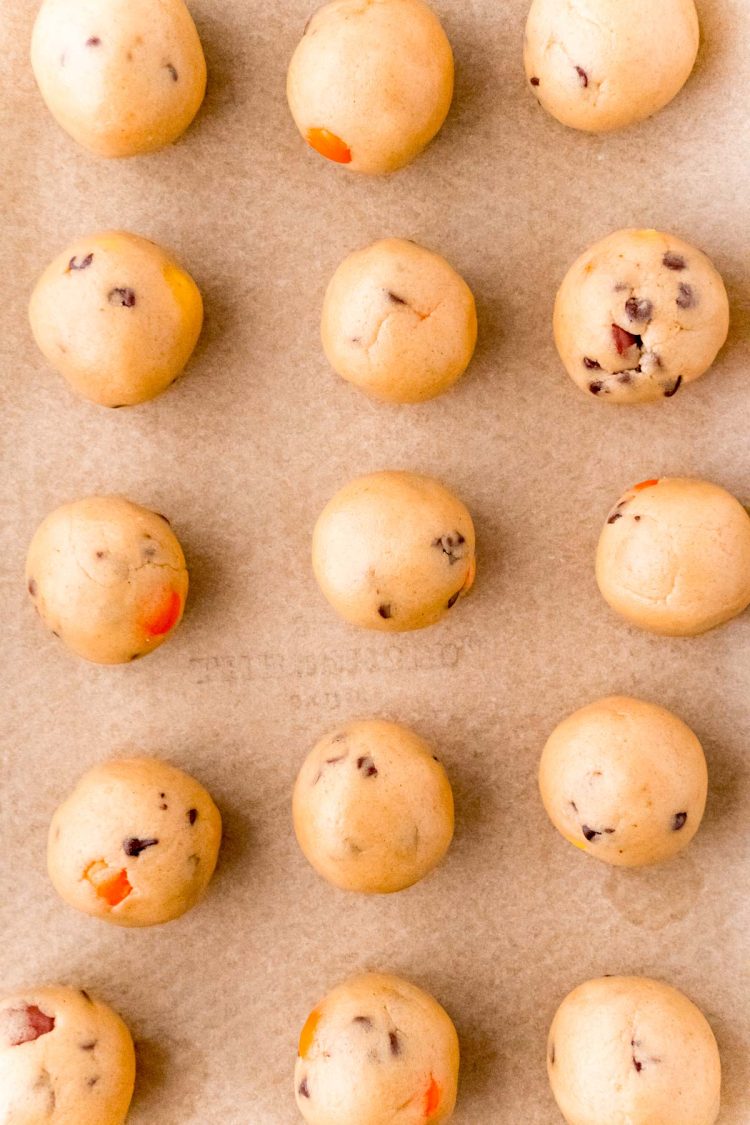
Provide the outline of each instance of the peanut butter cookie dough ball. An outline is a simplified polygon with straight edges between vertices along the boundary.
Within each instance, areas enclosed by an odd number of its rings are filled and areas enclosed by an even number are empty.
[[[50,878],[59,895],[70,905],[83,912],[121,926],[144,927],[171,921],[191,909],[202,898],[216,866],[222,831],[220,814],[208,792],[191,776],[162,761],[149,757],[107,761],[86,772],[54,815],[49,830],[47,859]]]
[[[32,36],[31,55],[33,70],[44,101],[58,124],[74,139],[93,153],[107,157],[122,157],[153,151],[173,142],[188,128],[203,101],[206,85],[206,65],[199,36],[191,16],[182,0],[44,0],[37,16]]]
[[[404,1125],[432,1125],[449,1120],[455,1107],[459,1062],[459,1045],[454,1025],[445,1011],[431,996],[409,982],[394,976],[374,973],[357,976],[339,985],[324,998],[308,1017],[301,1034],[295,1074],[296,1101],[307,1125]]]
[[[642,977],[610,977],[588,981],[569,994],[559,1008],[551,1027],[548,1044],[548,1072],[554,1096],[568,1125],[652,1125],[674,1121],[682,1125],[713,1125],[719,1115],[721,1070],[718,1047],[708,1022],[698,1008],[677,990],[661,982]]]
[[[339,266],[328,287],[322,313],[322,339],[325,353],[336,373],[374,397],[398,403],[414,403],[428,400],[446,391],[465,371],[473,354],[477,336],[477,318],[473,294],[466,283],[444,258],[410,241],[390,237],[349,255]]]
[[[443,858],[453,837],[454,813],[452,790],[445,771],[428,744],[410,730],[398,724],[380,720],[360,720],[327,734],[311,751],[301,769],[293,792],[293,817],[296,836],[306,858],[320,875],[341,889],[372,893],[390,893],[409,887],[427,875]]]
[[[434,624],[472,587],[475,574],[475,534],[471,517],[465,506],[440,483],[429,477],[402,471],[384,471],[357,478],[340,490],[325,507],[315,526],[312,551],[313,567],[318,584],[331,606],[348,622],[366,628],[391,632],[414,630]]]
[[[0,1120],[7,1125],[36,1125],[43,1122],[53,1125],[123,1125],[133,1093],[135,1075],[135,1053],[130,1033],[121,1019],[113,1010],[85,991],[61,986],[48,986],[19,991],[0,998]]]
[[[334,0],[314,13],[292,58],[287,77],[287,95],[292,115],[303,138],[322,155],[355,171],[373,174],[392,172],[411,162],[442,127],[452,101],[454,73],[452,49],[439,20],[424,0]]]
[[[59,507],[44,519],[31,541],[26,564],[27,590],[43,622],[72,651],[90,661],[102,664],[125,663],[149,653],[164,642],[181,619],[188,590],[188,574],[182,549],[166,518],[119,496],[93,496]]]
[[[554,314],[554,332],[557,349],[569,375],[581,389],[605,402],[632,404],[672,398],[682,386],[706,373],[726,340],[729,326],[729,303],[722,279],[706,255],[675,236],[652,230],[620,230],[591,246],[570,268],[557,295]]]
[[[596,576],[600,591],[610,606],[634,625],[653,632],[673,636],[698,635],[742,613],[750,603],[750,516],[740,503],[725,490],[709,482],[687,478],[662,478],[642,482],[625,493],[610,513],[600,537],[596,558]]]
[[[673,857],[688,844],[700,826],[707,797],[707,767],[701,744],[690,728],[669,710],[632,698],[613,695],[585,706],[562,721],[550,736],[542,755],[539,776],[540,791],[546,811],[557,830],[576,847],[612,865],[633,867],[657,863]]]
[[[524,58],[527,77],[541,105],[561,123],[584,131],[602,132],[620,129],[651,116],[670,102],[687,82],[693,68],[699,47],[699,25],[694,0],[589,0],[582,5],[551,0],[533,0],[528,18],[524,43]]]
[[[161,393],[180,375],[191,356],[202,327],[203,307],[200,293],[193,279],[161,248],[146,239],[125,232],[113,231],[82,238],[69,245],[47,268],[36,285],[30,301],[29,316],[35,340],[50,365],[63,375],[77,393],[96,403],[112,408],[144,402]]]

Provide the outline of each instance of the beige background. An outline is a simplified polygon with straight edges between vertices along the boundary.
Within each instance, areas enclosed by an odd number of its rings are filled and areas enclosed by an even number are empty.
[[[701,639],[669,641],[637,633],[611,615],[597,594],[591,557],[607,509],[626,485],[666,473],[705,475],[750,501],[747,190],[750,12],[746,0],[701,0],[704,43],[696,74],[678,100],[654,120],[619,135],[597,138],[566,131],[538,108],[523,78],[520,43],[527,0],[441,0],[437,4],[457,54],[457,96],[445,129],[421,160],[391,179],[355,179],[306,150],[286,110],[283,74],[309,12],[310,0],[195,0],[193,7],[211,68],[207,103],[189,134],[172,150],[120,163],[88,157],[53,124],[36,92],[26,52],[35,7],[31,0],[1,0],[0,315],[2,476],[0,569],[3,633],[0,861],[0,980],[5,987],[56,979],[95,989],[122,1012],[137,1038],[140,1068],[133,1125],[293,1125],[291,1080],[298,1030],[314,1001],[348,972],[367,967],[401,972],[435,993],[456,1020],[464,1052],[458,1125],[551,1125],[559,1120],[544,1074],[545,1032],[558,1002],[579,981],[602,972],[647,973],[679,985],[705,1010],[718,1036],[725,1066],[724,1125],[750,1121],[748,918],[750,615]],[[669,228],[708,251],[727,280],[733,310],[732,336],[713,372],[663,405],[619,409],[588,399],[565,377],[551,342],[550,315],[556,284],[586,244],[625,224]],[[226,818],[226,838],[219,872],[205,904],[180,922],[149,932],[123,932],[78,915],[56,899],[44,873],[45,834],[51,812],[85,766],[130,746],[155,751],[193,772],[211,789]],[[171,246],[191,270],[206,296],[207,325],[188,376],[155,403],[112,413],[77,400],[34,350],[25,305],[36,275],[73,235],[115,225]],[[634,693],[674,708],[697,730],[709,758],[711,790],[705,826],[685,856],[668,866],[641,874],[606,869],[565,844],[548,823],[536,793],[536,763],[547,733],[569,710],[613,690]],[[318,880],[295,846],[288,808],[293,777],[308,748],[332,725],[361,714],[403,720],[434,741],[455,783],[459,830],[447,863],[422,885],[387,900],[351,897]],[[39,627],[23,590],[23,555],[37,522],[56,504],[99,490],[118,491],[170,515],[188,556],[193,586],[184,625],[166,647],[134,666],[98,669],[71,657]],[[353,632],[333,615],[315,588],[308,559],[311,528],[326,499],[351,476],[389,466],[437,474],[463,498],[476,517],[480,563],[476,591],[441,626],[401,637]],[[452,394],[421,407],[376,406],[329,372],[318,342],[319,307],[328,277],[348,250],[385,235],[410,236],[447,255],[477,293],[482,335],[470,373]]]

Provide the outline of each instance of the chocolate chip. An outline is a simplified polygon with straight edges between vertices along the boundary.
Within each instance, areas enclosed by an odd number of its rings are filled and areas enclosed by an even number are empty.
[[[371,757],[367,756],[362,756],[357,761],[357,768],[363,771],[366,777],[373,777],[378,775],[378,771]]]
[[[632,377],[630,372],[624,372],[618,375],[618,381],[620,384],[627,385],[632,381]],[[640,372],[640,365],[638,369]]]
[[[673,397],[677,392],[682,384],[683,380],[682,374],[677,379],[672,388],[664,392],[664,397],[669,398]]]
[[[28,582],[28,587],[27,585],[28,592],[32,597],[36,597],[38,587],[35,579],[31,578]]]
[[[621,512],[615,512],[608,518],[607,523],[612,524],[623,517]]]
[[[625,309],[629,319],[633,321],[641,322],[650,320],[653,314],[653,305],[650,300],[633,296],[628,299],[625,304]]]
[[[452,595],[447,603],[447,608],[449,609],[453,607],[456,603],[461,593],[462,588]]]
[[[390,619],[392,615],[391,608],[391,604],[381,604],[378,608],[378,614],[384,619]]]
[[[67,267],[68,271],[77,271],[84,270],[90,266],[93,260],[93,252],[89,252],[86,256],[79,260],[79,258],[75,256],[70,259]]]
[[[679,308],[686,310],[692,308],[696,303],[694,292],[691,286],[681,282],[678,288],[678,296],[676,299],[676,303]]]
[[[305,1077],[300,1084],[298,1089],[299,1095],[306,1098],[310,1098],[310,1094],[309,1090],[307,1077]]]
[[[575,69],[578,75],[580,83],[582,87],[587,88],[589,83],[588,76],[584,69],[579,66],[576,66]]]
[[[590,842],[594,840],[596,837],[601,835],[602,833],[598,831],[593,829],[586,825],[582,825],[582,832],[586,840]]]
[[[368,1016],[355,1016],[352,1022],[364,1026],[368,1027],[372,1027],[372,1021]]]
[[[389,1032],[389,1041],[391,1053],[394,1056],[398,1056],[401,1052],[401,1045],[399,1037],[396,1031]]]
[[[569,802],[571,806],[576,813],[579,811],[575,802],[571,800],[570,802]]]
[[[583,363],[586,368],[590,370],[601,369],[601,364],[597,360],[587,357],[583,357]]]
[[[680,812],[675,814],[672,821],[672,831],[679,831],[683,829],[687,821],[688,817],[687,812]]]
[[[168,63],[164,66],[169,72],[174,82],[178,82],[178,73],[176,69],[172,63]]]
[[[641,516],[639,515],[634,515],[634,519],[637,523],[638,522],[641,520]]]
[[[111,290],[108,295],[108,300],[110,304],[128,308],[134,307],[136,303],[136,297],[135,293],[131,288],[123,287],[119,287]]]
[[[86,46],[91,47],[95,47],[101,45],[101,39],[97,36],[93,36],[86,40]]]
[[[96,559],[100,559],[104,558],[107,553],[106,551],[102,550],[97,550],[95,553]]]
[[[126,855],[133,857],[137,857],[145,850],[158,844],[159,840],[155,838],[149,839],[142,839],[134,838],[126,838],[123,842],[123,849]]]
[[[387,295],[390,301],[398,305],[406,305],[407,301],[389,290],[387,291]]]
[[[97,1044],[97,1040],[96,1039],[80,1044],[80,1048],[85,1051],[93,1051]]]
[[[617,351],[619,355],[623,355],[634,345],[642,346],[642,340],[640,336],[630,333],[616,324],[612,324],[611,329],[614,342]]]
[[[530,84],[535,87],[538,87],[540,84],[540,79],[535,76],[530,78]]]
[[[635,1068],[638,1073],[642,1072],[643,1065],[641,1061],[637,1059],[634,1055],[632,1060]]]
[[[148,559],[152,559],[156,556],[157,550],[156,546],[152,543],[144,543],[142,547],[142,554],[143,558]]]
[[[196,808],[191,808],[188,812],[188,817],[190,825],[194,825],[198,817],[198,812]]]
[[[588,390],[595,395],[600,394],[603,389],[604,383],[601,381],[590,382]]]
[[[99,1081],[99,1076],[93,1076],[87,1080],[87,1086],[92,1089]]]
[[[457,549],[465,545],[465,538],[459,531],[454,531],[453,533],[445,534],[433,540],[432,546],[436,548],[439,547],[448,558],[451,565],[465,557],[466,552]]]
[[[663,264],[667,269],[679,272],[686,268],[686,261],[681,255],[671,252],[666,252],[663,258]]]

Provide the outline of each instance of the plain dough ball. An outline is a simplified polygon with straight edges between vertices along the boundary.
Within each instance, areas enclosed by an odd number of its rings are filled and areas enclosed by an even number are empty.
[[[203,100],[206,84],[206,66],[201,43],[193,19],[182,0],[44,0],[36,19],[32,36],[31,55],[33,70],[44,101],[59,125],[86,149],[106,157],[122,157],[156,150],[176,140],[188,128]]]
[[[558,352],[571,378],[581,389],[605,402],[632,404],[672,398],[681,386],[698,378],[710,367],[727,338],[729,323],[729,303],[722,279],[706,255],[677,237],[654,230],[619,230],[590,247],[570,268],[557,295],[554,314],[554,334]]]
[[[601,132],[619,129],[649,117],[671,102],[691,75],[699,47],[699,25],[694,0],[586,0],[582,4],[567,0],[533,0],[526,28],[524,51],[526,74],[540,103],[561,123],[584,131]]]
[[[47,986],[15,992],[0,999],[0,1121],[7,1125],[123,1125],[133,1093],[135,1075],[135,1054],[131,1035],[120,1017],[110,1008],[85,991],[61,986]]]
[[[32,540],[26,562],[27,589],[43,622],[72,651],[92,662],[103,664],[125,663],[151,652],[164,642],[181,619],[188,590],[188,574],[182,549],[166,518],[119,496],[94,496],[58,507],[43,520]]]
[[[50,264],[37,283],[30,300],[29,317],[35,340],[47,360],[81,396],[111,408],[148,401],[166,389],[182,372],[200,335],[203,317],[202,298],[194,281],[166,252],[152,242],[130,233],[111,231],[76,240]]]
[[[52,818],[49,832],[47,858],[49,875],[57,892],[68,904],[85,913],[121,926],[142,927],[172,921],[193,907],[203,895],[215,869],[221,838],[221,817],[209,793],[193,777],[160,760],[148,757],[107,761],[86,772]]]
[[[323,737],[309,754],[298,775],[293,796],[294,828],[302,851],[318,873],[341,889],[373,893],[387,893],[401,890],[419,881],[441,861],[451,842],[454,826],[453,794],[446,772],[426,742],[402,725],[380,720],[355,721]]]
[[[667,1125],[713,1125],[719,1113],[721,1069],[717,1045],[709,1024],[696,1006],[677,990],[661,982],[641,977],[609,977],[587,981],[568,995],[559,1008],[551,1026],[548,1045],[548,1072],[554,1096],[568,1125]]]
[[[436,623],[473,584],[475,572],[475,535],[471,516],[463,504],[435,479],[402,471],[384,471],[357,478],[340,490],[323,510],[314,529],[312,553],[314,573],[322,592],[336,611],[348,622],[365,628],[394,632],[418,629]]]
[[[327,289],[322,313],[322,339],[326,356],[337,373],[376,398],[399,403],[415,403],[430,399],[446,391],[464,373],[471,359],[477,338],[477,320],[474,298],[467,284],[444,258],[410,241],[391,237],[349,255],[337,269]]]
[[[431,996],[409,982],[394,976],[374,973],[357,976],[342,983],[327,995],[309,1015],[301,1034],[295,1076],[297,1106],[308,1125],[433,1125],[450,1119],[456,1102],[460,1047],[454,1026],[446,1012]]]
[[[631,623],[657,633],[675,636],[698,635],[741,614],[750,603],[750,516],[740,503],[725,490],[709,482],[686,478],[666,478],[642,482],[625,493],[610,513],[600,537],[596,557],[596,577],[601,593],[610,606]]]
[[[446,118],[452,100],[454,71],[452,49],[438,18],[424,0],[334,0],[314,13],[292,58],[287,77],[287,95],[292,115],[303,138],[322,155],[355,171],[376,174],[394,171],[412,161],[436,134]]]
[[[639,866],[665,861],[683,849],[697,832],[705,809],[707,790],[707,767],[701,744],[689,727],[670,711],[650,703],[623,696],[611,696],[585,706],[562,721],[548,739],[542,755],[539,778],[542,801],[553,824],[573,845],[604,861],[619,866]]]

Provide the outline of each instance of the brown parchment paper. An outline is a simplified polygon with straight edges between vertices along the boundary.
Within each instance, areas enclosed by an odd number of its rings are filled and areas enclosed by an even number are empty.
[[[448,123],[422,159],[390,179],[354,178],[308,151],[291,122],[284,95],[285,67],[310,12],[310,0],[193,0],[209,64],[210,91],[197,121],[179,145],[151,156],[113,163],[87,156],[57,128],[41,103],[27,59],[33,0],[3,0],[0,9],[0,295],[2,691],[0,773],[0,988],[56,979],[97,991],[124,1015],[138,1043],[139,1075],[131,1116],[134,1125],[293,1125],[292,1076],[298,1030],[316,1000],[348,973],[370,967],[404,974],[439,997],[458,1025],[463,1055],[457,1125],[551,1125],[561,1120],[546,1085],[544,1037],[554,1010],[568,990],[591,975],[626,972],[660,976],[685,990],[708,1015],[721,1045],[725,1077],[722,1125],[750,1122],[748,927],[750,615],[697,640],[662,639],[636,632],[609,613],[594,585],[593,550],[609,504],[633,481],[661,474],[704,475],[750,502],[750,283],[748,279],[750,16],[747,0],[699,0],[704,41],[695,75],[675,102],[653,120],[617,135],[596,138],[567,130],[545,115],[526,88],[519,49],[527,0],[435,0],[457,54],[457,92]],[[727,281],[734,319],[730,339],[713,372],[663,405],[619,409],[585,398],[563,373],[550,336],[551,301],[566,267],[588,243],[628,224],[669,228],[708,251]],[[160,754],[199,776],[225,814],[226,836],[218,872],[205,903],[179,922],[149,931],[125,932],[77,914],[56,899],[45,873],[46,829],[55,806],[88,765],[133,747]],[[76,399],[37,354],[25,318],[29,290],[49,259],[77,234],[109,227],[132,229],[172,248],[192,272],[206,297],[206,329],[187,375],[155,403],[110,412]],[[704,827],[681,859],[645,873],[610,870],[566,845],[547,821],[536,791],[537,760],[549,731],[569,710],[616,690],[673,707],[699,733],[709,759],[711,790]],[[321,882],[299,854],[290,823],[290,788],[304,754],[328,727],[367,714],[402,720],[432,740],[449,769],[458,805],[457,836],[445,864],[421,885],[387,899],[346,895]],[[39,627],[23,589],[24,551],[37,524],[56,504],[98,491],[120,492],[169,515],[189,557],[191,592],[183,627],[157,654],[128,667],[99,668],[72,657]],[[353,474],[399,466],[437,475],[465,499],[478,524],[479,570],[475,593],[436,628],[402,637],[359,633],[338,620],[317,591],[308,561],[312,525],[325,501]],[[329,371],[317,335],[325,283],[346,252],[387,234],[411,237],[441,252],[465,275],[477,295],[481,340],[469,374],[453,392],[430,404],[400,408],[373,404]]]

